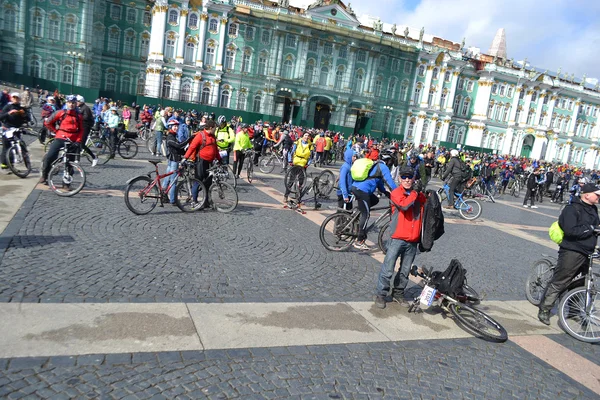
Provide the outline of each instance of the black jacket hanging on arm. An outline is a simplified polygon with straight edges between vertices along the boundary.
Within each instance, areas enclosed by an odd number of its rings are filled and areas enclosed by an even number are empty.
[[[444,233],[444,219],[439,198],[436,192],[431,190],[427,190],[427,200],[424,206],[421,235],[421,240],[419,246],[419,250],[422,252],[426,252],[431,251],[434,241],[440,238]]]

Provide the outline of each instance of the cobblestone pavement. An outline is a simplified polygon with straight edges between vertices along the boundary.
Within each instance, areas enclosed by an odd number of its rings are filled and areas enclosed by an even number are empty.
[[[595,394],[510,342],[502,345],[490,344],[473,339],[460,339],[449,341],[399,342],[384,343],[240,349],[221,351],[118,354],[71,357],[27,358],[0,361],[0,397],[11,399],[28,398],[184,399],[212,398],[219,399],[237,398],[250,399],[351,399],[384,398],[486,399],[529,398],[552,399],[597,398]]]

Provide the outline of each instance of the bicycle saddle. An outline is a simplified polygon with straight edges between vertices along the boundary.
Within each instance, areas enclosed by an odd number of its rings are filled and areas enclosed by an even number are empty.
[[[148,160],[150,163],[156,166],[158,166],[156,165],[163,162],[160,160]]]

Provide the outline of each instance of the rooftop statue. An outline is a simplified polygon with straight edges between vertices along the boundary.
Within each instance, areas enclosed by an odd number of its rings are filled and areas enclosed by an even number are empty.
[[[409,29],[407,26],[404,31],[404,37],[407,38],[408,38],[409,34]]]
[[[419,40],[419,41],[423,41],[424,31],[425,33],[424,27],[422,27],[420,31]]]
[[[391,32],[393,35],[397,35],[396,34],[397,27],[396,24],[393,24],[391,28]]]

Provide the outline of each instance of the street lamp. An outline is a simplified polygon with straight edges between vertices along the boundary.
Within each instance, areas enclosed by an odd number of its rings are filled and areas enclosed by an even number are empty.
[[[385,112],[384,121],[384,126],[382,130],[383,132],[383,139],[384,137],[385,139],[389,124],[390,115],[393,110],[393,107],[385,105],[383,108]]]
[[[75,51],[67,51],[67,56],[71,57],[73,61],[72,64],[73,67],[71,81],[71,94],[73,94],[74,85],[74,81],[76,69],[76,65],[77,67],[76,61],[82,57],[83,57],[83,54]]]
[[[162,106],[162,101],[164,94],[165,85],[164,84],[164,76],[167,72],[168,71],[167,67],[163,66],[160,71],[159,85],[159,104],[162,110],[163,104]]]

